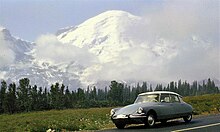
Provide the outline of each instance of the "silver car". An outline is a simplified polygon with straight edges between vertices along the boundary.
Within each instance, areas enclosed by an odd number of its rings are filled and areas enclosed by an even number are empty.
[[[185,122],[190,122],[192,119],[192,113],[193,109],[192,106],[184,102],[179,94],[173,92],[163,91],[156,91],[154,92],[148,92],[139,94],[134,103],[130,105],[120,108],[116,108],[112,109],[110,113],[112,121],[116,126],[118,129],[122,129],[128,124],[144,124],[150,127],[153,127],[157,121],[161,122],[166,124],[167,120],[178,118],[183,118]]]

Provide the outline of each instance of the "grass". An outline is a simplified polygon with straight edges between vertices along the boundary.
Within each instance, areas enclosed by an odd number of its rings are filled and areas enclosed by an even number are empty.
[[[0,116],[0,132],[8,132],[12,131],[21,132],[28,131],[32,132],[36,131],[38,132],[42,131],[44,132],[50,129],[57,131],[67,131],[90,130],[98,130],[102,129],[115,127],[110,118],[109,111],[110,113],[111,108],[93,108],[89,109],[77,109],[57,110],[43,111],[37,112],[23,113],[11,115],[4,114]],[[215,94],[211,95],[207,95],[188,97],[184,97],[184,101],[192,105],[195,110],[195,114],[204,115],[216,113],[219,113],[218,109],[220,108],[220,94]]]
[[[199,115],[205,115],[219,113],[220,111],[220,94],[206,94],[208,95],[194,96],[184,97],[183,100],[188,103],[192,105],[194,109],[194,114]]]
[[[10,115],[0,115],[0,131],[21,131],[19,132],[28,131],[38,131],[36,132],[44,131],[44,132],[50,129],[57,131],[67,131],[88,130],[96,130],[100,129],[113,127],[113,124],[110,119],[109,112],[111,108],[92,108],[90,109],[77,109],[59,110],[55,110],[36,112],[25,113]]]

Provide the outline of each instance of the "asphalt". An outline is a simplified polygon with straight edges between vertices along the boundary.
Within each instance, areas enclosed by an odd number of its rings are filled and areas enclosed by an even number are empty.
[[[169,121],[165,124],[157,123],[154,128],[150,128],[146,127],[143,125],[131,125],[127,126],[123,129],[119,129],[115,128],[106,130],[101,130],[104,132],[120,132],[124,131],[129,132],[135,132],[139,131],[148,132],[186,132],[220,132],[220,114],[216,114],[218,115],[205,116],[201,117],[194,117],[190,123],[186,123],[181,119]]]

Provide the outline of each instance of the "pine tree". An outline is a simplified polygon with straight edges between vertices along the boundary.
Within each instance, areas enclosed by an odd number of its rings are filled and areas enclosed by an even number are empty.
[[[7,84],[6,81],[3,80],[1,83],[0,96],[0,113],[4,113],[4,103],[6,95]]]
[[[89,99],[96,100],[97,98],[97,94],[96,87],[94,86],[90,94],[91,96],[90,95],[91,98]]]
[[[147,92],[148,91],[147,86],[147,82],[143,82],[142,87],[142,92]]]
[[[39,108],[38,104],[39,100],[38,99],[38,94],[37,87],[35,84],[34,87],[31,89],[30,94],[31,110],[38,110]]]
[[[60,94],[59,83],[55,83],[57,84],[51,86],[50,95],[50,101],[51,99],[50,103],[51,107],[55,109],[60,109],[60,104],[61,106],[60,101]]]
[[[109,94],[109,98],[111,102],[112,100],[112,103],[118,105],[122,104],[123,100],[123,96],[121,95],[123,95],[123,91],[124,85],[121,83],[119,83],[115,81],[111,81],[111,85],[108,87],[110,87]]]
[[[15,83],[11,83],[13,84],[9,84],[8,90],[8,94],[7,92],[4,104],[5,108],[4,106],[4,111],[9,113],[12,114],[16,111],[16,105],[17,107],[16,102],[16,87]]]
[[[67,108],[72,108],[71,94],[68,88],[68,86],[65,91],[65,96],[64,107]]]
[[[30,97],[29,99],[30,90],[29,92],[30,88],[29,82],[30,82],[28,78],[24,78],[19,81],[18,93],[17,91],[18,99],[18,106],[20,111],[30,111],[30,105],[31,107],[30,102]]]
[[[175,92],[175,88],[173,80],[171,83],[170,81],[170,91]]]

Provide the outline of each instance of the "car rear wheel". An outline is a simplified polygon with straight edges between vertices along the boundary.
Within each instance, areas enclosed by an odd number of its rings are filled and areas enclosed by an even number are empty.
[[[156,121],[155,120],[155,115],[150,113],[150,115],[149,113],[146,119],[145,125],[147,125],[149,127],[153,127],[154,126]]]
[[[192,119],[192,114],[188,114],[190,115],[183,117],[184,121],[187,123],[191,121]]]
[[[119,129],[125,129],[123,128],[127,125],[126,124],[122,123],[115,123],[115,126]]]

